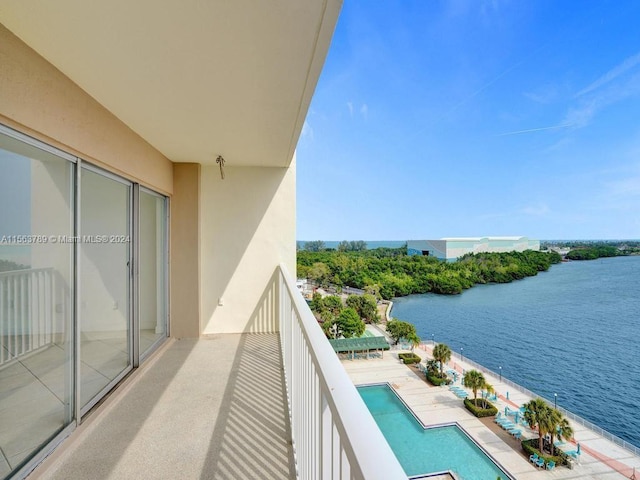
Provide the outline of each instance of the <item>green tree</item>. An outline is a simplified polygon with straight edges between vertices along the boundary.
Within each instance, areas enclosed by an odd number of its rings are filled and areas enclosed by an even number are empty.
[[[554,450],[553,444],[558,427],[562,418],[562,414],[558,410],[553,408],[549,408],[549,410],[543,421],[544,425],[543,430],[550,435],[550,440],[551,442],[550,451],[553,456]]]
[[[573,436],[573,430],[567,418],[561,415],[557,425],[554,430],[557,434],[559,440],[563,441],[566,440],[570,440]],[[554,449],[553,432],[551,436],[551,440],[552,456],[554,453]]]
[[[543,452],[543,437],[549,432],[545,429],[549,426],[549,416],[552,409],[545,401],[540,398],[537,398],[532,400],[524,405],[525,410],[524,414],[524,418],[530,428],[535,430],[537,427],[539,438],[539,451]]]
[[[318,252],[326,250],[326,246],[324,241],[318,240],[317,241],[313,241],[305,242],[303,249],[310,252]]]
[[[372,285],[365,285],[364,289],[366,293],[372,295],[377,300],[375,301],[382,299],[381,295],[380,294],[380,287],[377,283]]]
[[[420,344],[421,340],[417,333],[413,332],[405,339],[410,343],[411,347],[411,352],[413,352],[415,347],[416,347]]]
[[[329,267],[325,263],[319,262],[315,262],[312,266],[308,271],[308,278],[315,283],[322,286],[327,286],[329,278],[330,272]]]
[[[427,372],[431,375],[435,376],[440,375],[438,371],[439,367],[437,360],[433,359],[431,359],[426,362],[426,366]]]
[[[374,296],[366,294],[364,295],[350,295],[346,301],[347,306],[354,308],[365,322],[372,323],[378,323],[379,317],[377,310],[377,303]]]
[[[336,320],[338,327],[342,332],[342,334],[345,338],[358,337],[364,333],[365,328],[365,324],[361,319],[356,311],[352,307],[347,307],[342,310]]]
[[[487,397],[496,392],[495,391],[494,386],[490,384],[485,382],[483,388],[485,392],[485,394],[483,397],[483,408],[487,409]]]
[[[367,249],[367,244],[363,241],[350,241],[342,240],[338,245],[337,250],[342,252],[351,251],[363,251]]]
[[[465,373],[464,378],[464,385],[472,390],[474,397],[474,405],[476,404],[477,394],[478,390],[482,389],[486,383],[485,379],[482,373],[476,370],[470,370]]]
[[[324,305],[323,298],[321,294],[317,292],[314,292],[309,306],[312,311],[312,312],[320,314],[324,309]]]
[[[396,319],[394,319],[386,323],[386,330],[393,340],[397,343],[402,339],[408,340],[411,335],[416,335],[417,333],[413,324]]]
[[[432,356],[433,354],[434,359],[440,363],[440,377],[444,379],[444,366],[451,358],[451,351],[448,345],[440,343],[436,345],[433,349]]]
[[[323,298],[323,307],[337,317],[341,313],[343,306],[342,300],[339,296],[335,295],[331,295]]]

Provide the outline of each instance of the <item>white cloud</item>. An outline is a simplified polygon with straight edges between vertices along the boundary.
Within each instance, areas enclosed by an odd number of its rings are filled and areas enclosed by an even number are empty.
[[[353,103],[350,101],[346,104],[349,111],[350,116],[353,117]]]
[[[599,111],[609,106],[640,94],[640,74],[636,74],[629,78],[623,83],[619,82],[610,86],[602,91],[596,93],[587,100],[581,101],[579,105],[570,108],[562,123],[571,125],[572,127],[581,128],[588,125]]]
[[[549,104],[553,102],[558,99],[559,93],[556,87],[552,86],[548,86],[546,87],[542,87],[535,91],[531,92],[524,92],[523,95],[527,98],[537,103],[542,104]]]
[[[621,63],[612,69],[575,95],[579,97],[595,90],[612,81],[629,70],[640,64],[640,53],[638,53],[626,59]]]
[[[608,194],[617,196],[630,197],[635,197],[640,196],[640,176],[633,177],[627,178],[607,183],[606,186],[608,189]]]
[[[367,104],[363,104],[360,109],[360,112],[366,121],[367,117],[368,119],[368,108]]]

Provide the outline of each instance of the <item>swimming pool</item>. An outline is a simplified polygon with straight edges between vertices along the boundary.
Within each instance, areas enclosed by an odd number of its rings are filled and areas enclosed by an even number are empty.
[[[459,480],[495,480],[499,476],[505,480],[511,478],[503,471],[459,428],[455,425],[425,429],[390,388],[387,384],[381,385],[358,387],[359,392],[402,466],[409,477],[438,472],[452,471]]]

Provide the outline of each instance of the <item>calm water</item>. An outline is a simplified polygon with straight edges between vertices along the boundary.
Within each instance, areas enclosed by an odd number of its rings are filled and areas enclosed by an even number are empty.
[[[640,256],[565,263],[553,266],[548,272],[509,284],[476,286],[458,296],[418,295],[395,299],[392,316],[414,323],[421,338],[430,341],[435,333],[435,341],[447,343],[458,358],[463,347],[463,355],[498,373],[501,365],[503,376],[551,400],[557,395],[558,404],[635,445],[640,447],[640,417],[637,404],[640,394]]]
[[[421,475],[434,472],[453,471],[460,480],[493,480],[498,477],[506,478],[505,474],[456,426],[452,426],[424,429],[391,390],[387,385],[381,386],[358,387],[358,391],[408,476]]]
[[[398,248],[402,247],[407,243],[406,240],[398,241],[400,240],[388,240],[384,241],[366,241],[368,249],[374,249],[383,247],[388,248]],[[324,241],[326,248],[331,248],[336,249],[341,241]],[[299,248],[303,248],[306,241],[301,241],[297,241]]]

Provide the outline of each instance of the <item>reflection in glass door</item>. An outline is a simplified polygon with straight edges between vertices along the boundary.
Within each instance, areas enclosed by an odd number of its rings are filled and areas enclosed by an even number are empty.
[[[131,277],[130,273],[131,257],[131,209],[132,187],[131,183],[92,168],[83,167],[81,175],[80,236],[78,242],[80,249],[79,302],[80,336],[80,387],[82,411],[83,415],[109,389],[113,387],[132,366],[131,332]]]
[[[139,252],[139,273],[138,280],[139,302],[138,315],[140,356],[144,357],[163,339],[167,337],[167,260],[168,256],[167,247],[167,215],[166,198],[140,187],[139,200],[138,228]]]
[[[73,157],[40,144],[0,125],[0,478],[11,477],[28,463],[36,451],[56,437],[61,438],[74,420],[73,350],[73,301],[74,297],[73,244],[64,241],[74,235],[72,214],[75,202],[73,184],[75,165]]]

